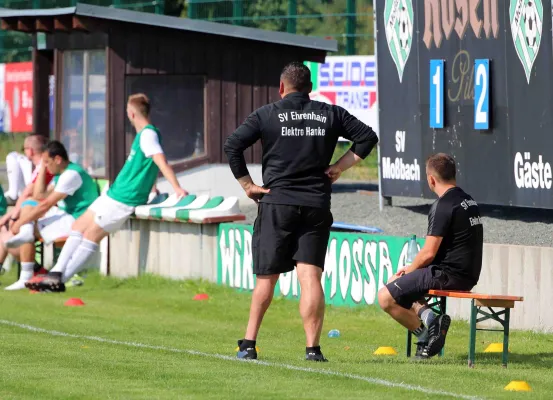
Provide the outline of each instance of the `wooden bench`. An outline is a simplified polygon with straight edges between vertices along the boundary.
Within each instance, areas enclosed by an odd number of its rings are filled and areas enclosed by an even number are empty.
[[[446,313],[447,298],[458,298],[471,299],[470,335],[469,342],[468,367],[474,367],[475,361],[476,330],[503,332],[503,340],[502,363],[503,367],[507,366],[508,356],[510,313],[510,309],[514,308],[516,302],[523,301],[523,297],[515,296],[493,295],[481,294],[470,292],[438,290],[430,290],[424,298],[430,307],[439,315]],[[477,323],[492,319],[502,325],[502,329],[491,329],[477,328]],[[411,357],[412,335],[411,330],[407,332],[407,357]],[[439,356],[443,355],[443,348]]]

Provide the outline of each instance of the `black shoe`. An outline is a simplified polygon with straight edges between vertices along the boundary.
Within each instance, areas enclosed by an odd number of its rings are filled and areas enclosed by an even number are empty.
[[[328,360],[326,359],[322,353],[308,352],[310,353],[306,353],[306,358],[304,358],[308,361],[323,362],[328,362]]]
[[[36,275],[41,275],[41,270],[43,269],[41,265],[35,261],[35,263],[33,269],[33,273]],[[46,270],[43,271],[47,271],[43,274],[45,274],[49,272]]]
[[[441,351],[445,344],[446,336],[451,322],[451,318],[445,314],[436,318],[428,328],[428,333],[429,337],[427,349],[428,355],[431,357],[437,355]]]
[[[420,360],[429,358],[427,350],[428,344],[428,342],[417,342],[417,347],[415,355],[415,359]]]
[[[243,340],[238,340],[238,346],[239,348],[237,354],[237,358],[242,359],[250,359],[254,360],[257,359],[257,352],[255,347],[245,348],[247,349],[241,350],[240,348],[243,342]]]
[[[65,292],[65,285],[62,281],[62,274],[59,272],[50,272],[45,275],[38,275],[34,277],[30,280],[25,283],[25,285],[28,289],[37,291],[42,292]]]

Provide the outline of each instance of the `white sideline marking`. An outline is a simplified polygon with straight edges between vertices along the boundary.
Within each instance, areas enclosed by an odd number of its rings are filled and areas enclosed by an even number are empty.
[[[229,361],[254,363],[260,365],[323,375],[334,376],[362,381],[378,385],[397,388],[429,394],[439,395],[462,399],[478,400],[478,397],[459,394],[438,390],[430,389],[416,385],[389,381],[382,379],[351,374],[322,369],[317,369],[278,363],[254,360],[241,360],[230,356],[204,352],[151,345],[135,342],[120,341],[94,336],[79,335],[45,329],[28,325],[5,320],[0,320],[0,324],[16,327],[30,331],[55,336],[59,336],[93,341],[124,346],[166,351],[168,352],[189,354],[197,356],[221,359]]]

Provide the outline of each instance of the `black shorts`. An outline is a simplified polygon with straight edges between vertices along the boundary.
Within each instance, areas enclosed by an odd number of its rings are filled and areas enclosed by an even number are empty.
[[[253,272],[257,275],[268,275],[285,273],[293,270],[297,262],[308,263],[324,269],[324,265],[330,232],[330,228],[333,223],[333,218],[330,210],[321,208],[263,203],[259,203],[258,214],[254,224],[254,231],[252,240]]]
[[[397,304],[407,309],[411,308],[413,303],[423,298],[425,293],[430,289],[443,290],[449,290],[470,291],[475,285],[471,283],[451,276],[438,266],[432,265],[425,268],[418,269],[408,274],[404,275],[392,282],[387,284],[386,286]]]

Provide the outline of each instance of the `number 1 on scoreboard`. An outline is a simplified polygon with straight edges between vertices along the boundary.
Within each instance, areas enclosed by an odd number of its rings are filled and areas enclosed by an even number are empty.
[[[430,128],[444,128],[444,87],[443,83],[444,79],[444,60],[430,60]]]
[[[475,59],[475,68],[474,69],[475,73],[474,82],[475,80],[474,93],[474,105],[475,109],[474,120],[474,130],[485,130],[489,129],[489,59]]]

